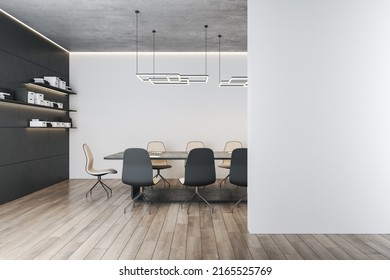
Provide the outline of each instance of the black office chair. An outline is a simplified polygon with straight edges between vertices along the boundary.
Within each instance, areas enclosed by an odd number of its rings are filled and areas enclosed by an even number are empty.
[[[153,201],[145,194],[144,189],[145,187],[152,186],[160,180],[157,178],[153,178],[153,170],[151,161],[147,150],[140,148],[131,148],[125,150],[124,155],[123,161],[122,180],[123,183],[134,187],[139,187],[140,189],[139,193],[124,210],[125,214],[127,210],[131,205],[133,205],[141,196],[145,203],[151,202],[149,204],[149,214],[150,212],[150,205]]]
[[[185,177],[181,179],[181,183],[189,187],[195,187],[195,191],[193,195],[188,199],[184,202],[190,202],[188,207],[187,214],[189,213],[189,210],[194,197],[198,196],[209,206],[212,212],[213,209],[209,202],[199,193],[199,187],[208,185],[212,184],[216,181],[215,164],[214,159],[214,155],[212,150],[208,148],[195,148],[190,151],[187,160],[185,167]]]
[[[93,165],[94,165],[94,158],[92,153],[88,145],[87,144],[83,144],[83,149],[85,154],[86,160],[86,164],[85,169],[88,174],[92,175],[97,177],[97,181],[92,187],[86,194],[86,198],[90,192],[91,196],[92,196],[92,190],[99,184],[102,186],[106,193],[108,198],[113,195],[112,194],[112,189],[105,184],[102,180],[101,177],[108,174],[116,174],[117,170],[110,168],[108,169],[96,170]]]
[[[232,152],[233,150],[238,148],[242,148],[242,146],[241,142],[237,141],[227,141],[225,145],[224,151],[228,152]],[[224,159],[222,163],[223,164],[218,165],[218,167],[230,170],[231,159]],[[227,176],[223,178],[220,182],[220,189],[225,181],[226,185],[226,183],[228,179],[230,174],[227,175]]]
[[[229,176],[230,183],[242,187],[246,187],[247,189],[247,148],[239,148],[234,150],[233,150],[231,159],[230,174],[230,178]],[[247,197],[247,191],[244,196],[241,197],[238,201],[232,208],[232,212],[235,207],[239,205],[242,200],[246,197]]]

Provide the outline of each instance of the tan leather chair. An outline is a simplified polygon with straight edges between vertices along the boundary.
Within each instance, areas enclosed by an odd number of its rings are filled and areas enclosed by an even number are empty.
[[[164,186],[165,187],[166,182],[169,187],[170,187],[170,183],[160,174],[161,170],[170,168],[173,166],[169,165],[167,160],[163,160],[159,159],[157,160],[153,159],[151,160],[153,169],[157,171],[157,173],[154,177],[154,178],[158,178],[159,177],[163,180]],[[147,151],[150,152],[162,152],[166,151],[164,143],[160,141],[152,141],[148,143],[147,147]]]
[[[91,175],[96,176],[98,181],[94,184],[92,188],[86,193],[86,198],[90,192],[91,196],[92,195],[92,191],[98,183],[99,184],[100,184],[106,192],[108,198],[113,195],[112,194],[112,189],[105,184],[101,179],[102,176],[109,174],[116,174],[118,170],[112,169],[106,169],[98,170],[93,167],[94,162],[94,158],[92,153],[88,145],[87,144],[83,144],[83,148],[86,158],[86,164],[85,169],[87,173]]]
[[[228,141],[225,145],[224,151],[228,152],[232,152],[233,150],[238,148],[242,148],[242,146],[241,142],[237,141]],[[226,159],[221,162],[223,163],[217,166],[224,169],[230,169],[231,164],[231,160],[226,160]],[[225,181],[226,184],[228,177],[229,179],[230,174],[228,174],[225,178],[220,181],[220,189]]]
[[[188,142],[186,147],[186,151],[189,152],[193,149],[196,148],[204,148],[205,146],[203,142],[199,141],[191,141],[189,142]]]

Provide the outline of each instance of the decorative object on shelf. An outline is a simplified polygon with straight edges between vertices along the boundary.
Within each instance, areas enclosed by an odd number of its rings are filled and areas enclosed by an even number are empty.
[[[34,89],[34,90],[47,92],[59,94],[71,95],[75,95],[78,94],[70,90],[70,86],[65,89],[63,89],[51,86],[50,84],[44,83],[37,83],[33,82],[35,83],[28,83],[24,84],[25,87],[29,89]]]
[[[37,93],[32,91],[30,91],[25,88],[18,88],[16,91],[15,96],[15,100],[18,101],[30,104],[33,104],[43,106],[56,108],[63,109],[63,103],[59,102],[55,102],[48,100],[45,99],[45,95],[41,93]]]
[[[10,93],[0,92],[0,99],[9,99],[11,95]]]
[[[68,88],[65,81],[61,80],[61,78],[60,77],[52,76],[45,76],[42,78],[34,78],[34,83],[48,85],[55,87],[60,89],[67,90]]]
[[[41,109],[48,110],[45,114],[48,118],[45,120],[35,119],[31,110],[29,114],[34,119],[26,120],[26,126],[18,126],[15,128],[21,128],[25,127],[30,128],[61,128],[72,129],[77,128],[72,125],[72,120],[69,115],[70,112],[76,112],[76,110],[72,110],[68,108],[69,104],[69,95],[77,94],[68,90],[54,87],[50,85],[41,83],[36,84],[34,83],[26,83],[23,88],[19,88],[14,91],[14,90],[0,88],[0,105],[5,103],[13,105],[18,110],[22,110],[29,107]]]
[[[71,122],[63,122],[49,121],[45,121],[37,119],[32,119],[29,123],[29,127],[34,128],[40,127],[43,128],[47,127],[60,128],[70,128],[72,127]]]
[[[219,87],[247,87],[248,85],[248,77],[246,76],[233,76],[228,80],[221,80],[221,41],[222,35],[218,35],[219,41]]]
[[[155,70],[155,37],[156,31],[154,30],[152,31],[153,35],[153,73],[139,73],[138,70],[138,17],[140,12],[137,10],[135,11],[136,15],[136,76],[143,82],[148,82],[154,85],[187,85],[193,83],[208,83],[207,64],[207,31],[208,25],[204,25],[205,31],[205,74],[186,74],[157,72],[157,74]]]

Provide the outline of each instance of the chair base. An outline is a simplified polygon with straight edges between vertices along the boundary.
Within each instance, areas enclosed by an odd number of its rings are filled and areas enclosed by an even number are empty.
[[[199,193],[199,187],[195,187],[195,191],[193,195],[188,199],[184,201],[181,205],[181,209],[183,205],[183,203],[189,202],[189,205],[187,211],[187,216],[189,213],[190,207],[192,203],[195,196],[197,196],[199,197],[210,207],[211,211],[212,212],[213,212],[213,208],[209,202]]]
[[[140,187],[140,192],[138,194],[130,203],[124,210],[124,213],[126,213],[128,208],[133,205],[133,208],[135,203],[141,196],[143,200],[147,205],[148,203],[149,214],[151,213],[150,208],[151,203],[155,202],[149,197],[149,196],[145,194],[144,189],[144,187]]]
[[[160,177],[162,179],[164,187],[165,187],[165,184],[169,185],[167,186],[170,187],[170,183],[161,175],[160,170],[161,169],[155,169],[157,170],[157,174],[153,177],[156,178]]]
[[[105,184],[101,179],[101,176],[97,176],[98,178],[98,180],[93,186],[86,194],[86,198],[87,198],[89,193],[92,197],[92,191],[99,183],[105,191],[107,195],[107,198],[110,198],[112,195],[112,189]]]
[[[244,196],[243,195],[237,203],[236,201],[236,203],[231,209],[232,214],[233,212],[233,211],[236,206],[239,207],[239,205],[244,198],[247,197],[247,193],[245,193]]]
[[[228,179],[230,175],[229,173],[226,177],[221,180],[219,186],[220,184],[220,188],[222,188],[223,183],[225,182],[225,186],[226,188],[226,184]]]

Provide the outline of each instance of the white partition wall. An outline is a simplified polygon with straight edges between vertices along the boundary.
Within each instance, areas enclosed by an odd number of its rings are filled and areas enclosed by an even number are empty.
[[[377,0],[367,1],[345,0],[330,1],[288,0],[249,0],[248,63],[249,82],[248,99],[249,191],[249,230],[253,233],[390,233],[390,35],[390,2]]]
[[[102,159],[106,155],[121,151],[129,147],[145,147],[150,140],[159,140],[164,142],[168,150],[184,150],[188,140],[202,140],[207,147],[217,150],[223,150],[226,140],[240,140],[246,146],[247,128],[247,88],[218,88],[218,53],[208,54],[208,72],[210,79],[207,84],[179,85],[154,85],[142,82],[135,76],[135,53],[70,53],[70,83],[78,95],[72,97],[70,106],[78,111],[73,114],[76,127],[70,134],[70,178],[91,178],[84,170],[85,161],[82,147],[82,143],[88,143],[95,154],[96,168],[115,167],[119,172],[111,177],[121,178],[122,161],[109,161]],[[156,53],[156,72],[178,72],[182,74],[204,74],[204,53]],[[247,53],[222,53],[222,79],[233,75],[247,75]],[[171,161],[174,168],[163,171],[166,178],[175,178],[182,176],[184,171],[183,162]],[[139,72],[152,72],[152,53],[139,55]],[[227,171],[217,168],[219,178],[227,175]]]

